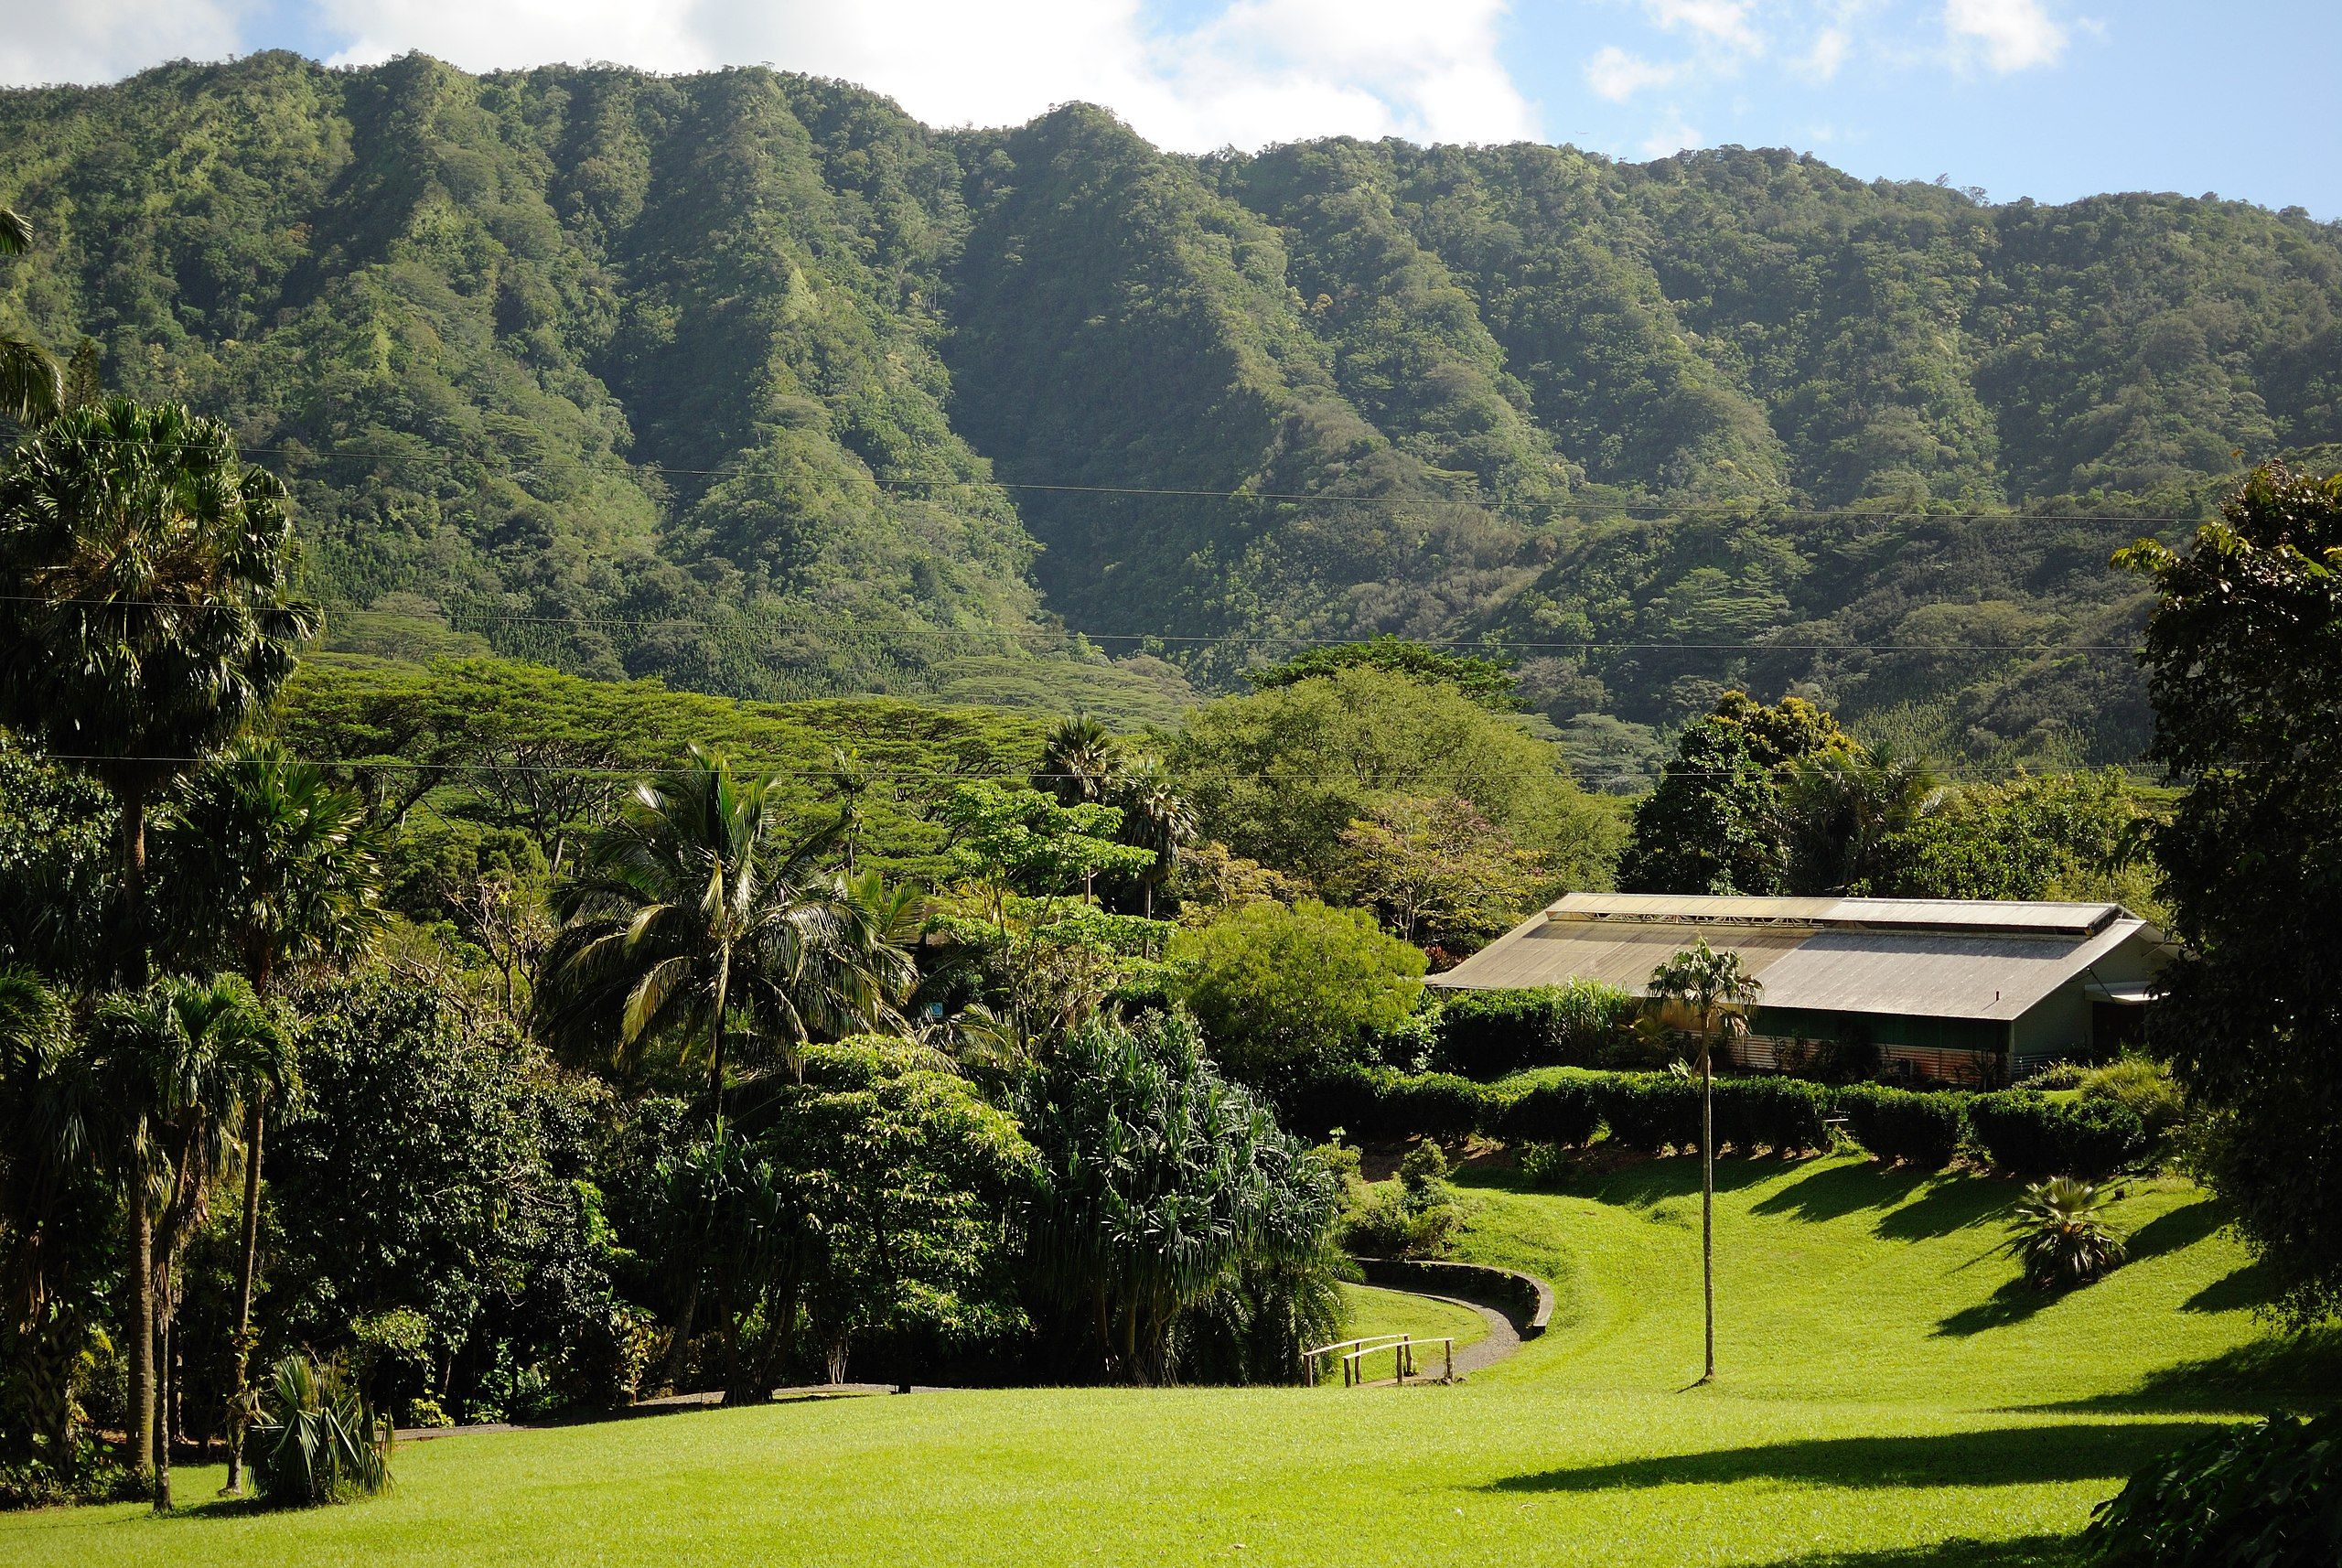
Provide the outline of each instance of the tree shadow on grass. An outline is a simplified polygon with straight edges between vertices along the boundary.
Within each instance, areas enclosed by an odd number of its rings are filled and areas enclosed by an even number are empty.
[[[1780,1559],[1761,1568],[2067,1568],[2080,1562],[2078,1541],[2072,1537],[2038,1534],[1996,1541],[1961,1539],[1913,1547],[1854,1552],[1821,1552]]]
[[[1697,1155],[1658,1156],[1595,1176],[1574,1176],[1557,1191],[1629,1208],[1647,1208],[1671,1199],[1699,1196],[1702,1183],[1701,1162]],[[1770,1178],[1783,1168],[1781,1162],[1767,1159],[1720,1156],[1715,1165],[1715,1189],[1720,1193],[1735,1191]]]
[[[1950,1176],[1939,1179],[1912,1202],[1884,1214],[1875,1230],[1882,1240],[1918,1240],[1939,1238],[1999,1217],[2007,1209],[2013,1196],[2008,1183],[1996,1179],[1974,1176]]]
[[[2272,1335],[2214,1357],[2190,1360],[2152,1373],[2127,1391],[2023,1408],[2038,1411],[2173,1412],[2191,1411],[2227,1413],[2272,1410],[2315,1411],[2342,1404],[2342,1327],[2324,1327],[2290,1335]]]
[[[2204,1198],[2167,1210],[2129,1233],[2124,1239],[2127,1260],[2133,1263],[2182,1249],[2212,1236],[2226,1221],[2227,1215],[2218,1203]]]
[[[1934,1330],[1934,1336],[1961,1337],[2025,1321],[2047,1306],[2060,1299],[2067,1293],[2036,1288],[2020,1277],[2005,1282],[1986,1299],[1960,1309],[1940,1319]]]
[[[1488,1489],[1520,1492],[1588,1492],[1692,1484],[1727,1485],[1757,1480],[1795,1481],[1853,1488],[1994,1486],[2111,1479],[2128,1477],[2154,1458],[2206,1434],[2203,1423],[2175,1421],[2074,1423],[2008,1427],[1928,1436],[1888,1435],[1808,1440],[1662,1456],[1509,1477],[1489,1484]]]
[[[1927,1173],[1897,1167],[1885,1169],[1867,1165],[1836,1165],[1810,1173],[1755,1204],[1751,1212],[1768,1215],[1788,1213],[1801,1220],[1819,1222],[1839,1219],[1864,1209],[1884,1208],[1901,1203],[1927,1179]]]
[[[2256,1260],[2202,1287],[2181,1305],[2181,1310],[2195,1313],[2216,1313],[2261,1307],[2272,1302],[2277,1294],[2276,1276],[2266,1263]]]

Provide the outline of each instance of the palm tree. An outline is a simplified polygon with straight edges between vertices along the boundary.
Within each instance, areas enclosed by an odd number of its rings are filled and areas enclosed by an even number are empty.
[[[291,1047],[275,1016],[241,976],[222,975],[203,983],[168,977],[139,992],[108,999],[91,1030],[102,1080],[125,1124],[135,1268],[133,1375],[135,1456],[153,1465],[156,1511],[171,1509],[171,1367],[180,1261],[209,1210],[210,1197],[238,1152],[234,1132],[252,1097],[285,1088],[292,1074]]]
[[[575,878],[556,888],[553,906],[564,925],[549,950],[535,1003],[541,1026],[568,1051],[635,1071],[648,1045],[671,1040],[687,1058],[703,1039],[710,1109],[720,1123],[729,1039],[736,1016],[752,1010],[760,1029],[790,1048],[826,1031],[868,1026],[877,986],[869,969],[903,956],[871,931],[871,912],[857,908],[842,878],[818,868],[836,832],[832,827],[791,845],[781,844],[773,779],[738,778],[720,757],[695,744],[674,786],[639,784],[617,820],[596,833]]]
[[[16,596],[0,603],[0,719],[38,737],[51,752],[96,776],[119,803],[124,923],[116,968],[134,987],[146,977],[145,826],[150,802],[198,761],[232,740],[263,712],[292,670],[296,645],[317,630],[317,609],[289,596],[294,546],[281,482],[240,460],[227,427],[175,405],[147,406],[119,398],[60,415],[18,446],[0,477],[0,575]]]
[[[873,773],[855,751],[843,746],[833,748],[827,782],[839,801],[840,816],[837,828],[843,854],[844,868],[850,877],[855,873],[856,853],[865,822],[862,800],[876,782]]]
[[[1143,878],[1145,916],[1151,919],[1155,892],[1176,865],[1178,851],[1197,838],[1199,827],[1195,809],[1176,791],[1170,773],[1158,757],[1144,755],[1123,768],[1112,786],[1112,801],[1123,809],[1123,836],[1127,843],[1153,851],[1156,859]]]
[[[176,817],[161,832],[158,855],[180,953],[192,958],[223,957],[238,967],[257,995],[265,1000],[288,964],[315,960],[346,961],[362,955],[384,923],[379,848],[361,800],[330,784],[318,768],[290,759],[274,744],[243,745],[194,776]],[[268,1094],[264,1085],[243,1106],[243,1211],[237,1286],[238,1314],[233,1352],[235,1413],[231,1422],[227,1495],[241,1493],[250,1345]]]
[[[1700,1383],[1711,1382],[1715,1373],[1713,1222],[1714,1140],[1713,1126],[1713,1060],[1714,1046],[1746,1030],[1746,1015],[1761,993],[1761,983],[1746,971],[1738,952],[1713,950],[1703,938],[1692,949],[1680,951],[1654,970],[1648,987],[1650,997],[1685,1015],[1698,1042],[1702,1089],[1703,1248],[1704,1327],[1704,1369]]]
[[[20,335],[0,333],[0,412],[27,424],[52,417],[61,405],[63,390],[59,368],[41,344]],[[0,204],[0,255],[25,254],[31,247],[33,232],[30,223],[13,209]]]
[[[91,1156],[102,1133],[102,1102],[92,1090],[86,1057],[72,1048],[70,1019],[64,1001],[28,972],[0,970],[0,1343],[21,1377],[25,1403],[18,1436],[27,1446],[0,1455],[14,1462],[38,1456],[62,1470],[73,1464],[71,1382],[74,1365],[91,1337],[91,1326],[67,1289],[74,1248],[59,1246],[62,1238],[102,1226],[108,1196],[97,1179]]]
[[[1791,882],[1795,892],[1817,895],[1878,891],[1895,874],[1890,849],[1896,834],[1940,807],[1945,792],[1932,769],[1924,762],[1900,757],[1884,749],[1865,751],[1835,749],[1796,764],[1787,793]]]
[[[1113,738],[1101,724],[1086,714],[1077,714],[1057,725],[1046,739],[1041,765],[1033,779],[1035,785],[1067,805],[1100,802],[1106,798],[1121,767]]]

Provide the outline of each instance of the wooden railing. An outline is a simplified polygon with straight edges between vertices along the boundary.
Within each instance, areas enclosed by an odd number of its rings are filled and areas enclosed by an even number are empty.
[[[1415,1337],[1405,1333],[1353,1338],[1301,1351],[1303,1380],[1306,1386],[1316,1386],[1321,1359],[1338,1355],[1346,1388],[1365,1383],[1364,1358],[1388,1350],[1394,1354],[1395,1380],[1402,1384],[1412,1376],[1419,1376],[1414,1353],[1417,1347],[1441,1346],[1444,1359],[1443,1382],[1455,1382],[1454,1354],[1455,1341],[1452,1337]]]

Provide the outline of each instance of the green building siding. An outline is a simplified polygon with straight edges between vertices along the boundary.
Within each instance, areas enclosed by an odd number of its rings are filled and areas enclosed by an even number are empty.
[[[2000,1052],[2009,1045],[2008,1025],[1999,1021],[1939,1017],[1896,1014],[1844,1013],[1808,1009],[1759,1006],[1751,1016],[1752,1033],[1774,1038],[1853,1043],[1862,1041],[1883,1047],[1903,1047],[1924,1049]]]

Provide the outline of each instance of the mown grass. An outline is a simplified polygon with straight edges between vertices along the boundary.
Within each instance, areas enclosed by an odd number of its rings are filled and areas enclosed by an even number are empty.
[[[2211,1419],[2337,1394],[2332,1346],[2271,1343],[2251,1317],[2251,1272],[2199,1194],[2177,1183],[2143,1183],[2118,1207],[2137,1261],[2089,1291],[2047,1302],[2010,1293],[1998,1219],[2014,1188],[1980,1176],[1919,1178],[1842,1161],[1724,1163],[1720,1204],[1721,1377],[1713,1387],[1685,1390],[1698,1368],[1697,1165],[1651,1161],[1552,1194],[1520,1191],[1499,1175],[1468,1177],[1467,1254],[1543,1273],[1561,1293],[1553,1330],[1464,1386],[1300,1393],[1288,1390],[1028,1390],[868,1397],[443,1439],[402,1449],[393,1495],[356,1506],[274,1517],[208,1503],[160,1522],[124,1507],[0,1520],[0,1563],[1432,1563],[2002,1568],[2067,1561],[2071,1535],[2126,1473]],[[208,1497],[219,1472],[183,1472],[182,1496]]]

